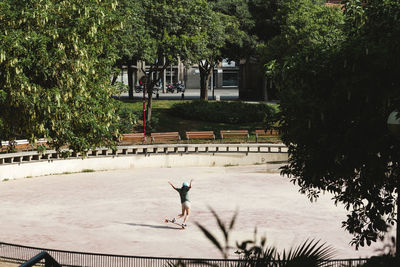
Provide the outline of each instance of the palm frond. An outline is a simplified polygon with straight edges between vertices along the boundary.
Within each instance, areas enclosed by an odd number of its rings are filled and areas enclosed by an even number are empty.
[[[195,223],[201,230],[206,237],[215,245],[222,254],[224,254],[224,251],[221,245],[215,237],[204,227],[200,224],[196,222]]]
[[[215,218],[218,224],[218,225],[222,232],[224,236],[226,242],[228,239],[228,231],[226,229],[225,225],[214,210],[210,207],[209,208],[211,212]]]
[[[320,266],[322,262],[332,259],[335,253],[333,248],[331,246],[327,246],[326,243],[320,244],[320,240],[316,241],[314,239],[310,240],[307,239],[304,243],[298,246],[299,247],[291,248],[287,253],[284,249],[282,256],[278,254],[278,261],[285,267],[307,267]]]

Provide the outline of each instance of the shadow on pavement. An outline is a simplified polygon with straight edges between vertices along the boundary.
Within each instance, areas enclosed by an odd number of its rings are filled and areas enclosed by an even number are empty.
[[[118,223],[127,225],[132,226],[146,227],[150,228],[159,229],[166,229],[181,230],[181,228],[173,227],[169,226],[157,225],[144,224],[128,223],[122,223],[118,222]]]

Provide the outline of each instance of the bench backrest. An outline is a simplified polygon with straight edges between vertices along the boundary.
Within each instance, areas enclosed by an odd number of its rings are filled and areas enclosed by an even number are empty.
[[[243,137],[249,137],[248,130],[220,130],[221,138],[224,138],[224,136]]]
[[[189,138],[211,138],[215,139],[215,136],[213,131],[188,131],[186,132],[186,136],[189,140]]]
[[[130,133],[128,134],[123,134],[123,138],[143,138],[144,136],[144,134],[142,133]]]
[[[25,150],[23,149],[27,149],[28,150],[33,148],[33,146],[28,142],[30,141],[26,139],[22,139],[20,140],[15,140],[13,141],[15,148]],[[10,146],[9,141],[1,141],[1,144],[2,150],[5,149],[6,149]]]
[[[158,133],[151,133],[151,137],[153,140],[156,139],[171,139],[175,140],[176,139],[180,140],[180,137],[179,132],[160,132]]]
[[[156,133],[151,133],[152,138],[154,136],[179,136],[179,132],[154,132]]]
[[[276,130],[274,129],[271,129],[267,130],[255,130],[256,135],[257,137],[260,136],[266,136],[277,135],[280,133]]]
[[[121,139],[120,142],[121,143],[126,143],[136,141],[141,141],[145,142],[146,140],[146,138],[143,133],[131,133],[127,134],[123,134]]]

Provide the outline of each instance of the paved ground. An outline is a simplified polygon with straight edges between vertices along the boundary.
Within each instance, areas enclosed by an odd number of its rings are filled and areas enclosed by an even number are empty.
[[[238,100],[239,98],[239,90],[237,89],[232,89],[226,88],[224,89],[215,89],[214,94],[214,99],[216,99],[218,95],[220,99],[221,100]],[[159,95],[159,99],[162,100],[178,100],[182,98],[182,93],[176,93],[176,91],[173,93],[163,93],[160,91]],[[184,95],[184,99],[186,100],[190,100],[199,99],[200,93],[200,89],[186,89]],[[143,98],[143,94],[142,92],[138,93],[134,92],[134,98],[137,99],[141,99]],[[209,90],[208,93],[209,99],[212,100],[213,98],[212,90]],[[121,95],[123,96],[121,97],[127,97],[129,93],[125,93]],[[156,96],[154,93],[153,97],[156,98]]]
[[[267,235],[268,244],[276,246],[280,249],[291,247],[309,238],[320,239],[336,248],[336,258],[356,258],[374,255],[374,248],[366,248],[357,252],[348,245],[352,237],[340,228],[346,214],[343,208],[334,206],[328,195],[322,196],[318,203],[310,203],[305,196],[298,193],[296,187],[289,183],[288,179],[280,176],[272,165],[257,165],[242,167],[137,169],[106,172],[84,173],[13,180],[0,183],[0,241],[55,249],[131,255],[194,257],[220,257],[218,252],[193,223],[195,221],[199,222],[214,233],[218,232],[216,223],[207,206],[213,207],[224,221],[228,221],[238,208],[239,214],[231,241],[253,238],[254,227],[257,226],[259,235]],[[168,179],[177,185],[190,178],[195,179],[191,195],[193,213],[187,230],[179,230],[175,225],[163,223],[164,218],[176,215],[180,209],[178,194],[167,184]]]

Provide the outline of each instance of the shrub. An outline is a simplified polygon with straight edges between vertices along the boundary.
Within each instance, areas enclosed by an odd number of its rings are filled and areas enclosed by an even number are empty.
[[[265,104],[255,104],[240,102],[215,102],[201,101],[197,101],[180,103],[173,105],[170,111],[172,115],[187,119],[207,121],[221,123],[231,123],[235,124],[253,122],[261,122],[266,120],[266,118],[272,118],[276,111],[272,106]]]
[[[132,132],[137,122],[138,116],[136,111],[130,108],[122,106],[118,110],[118,115],[120,119],[117,125],[118,129],[120,133],[127,133]]]
[[[395,267],[399,266],[399,263],[397,259],[392,255],[383,255],[379,256],[374,256],[369,259],[368,260],[364,265],[361,266],[365,267]]]

